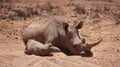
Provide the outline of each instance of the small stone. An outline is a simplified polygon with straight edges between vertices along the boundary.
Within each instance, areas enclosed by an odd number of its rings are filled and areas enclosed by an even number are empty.
[[[15,39],[18,39],[18,37],[15,37]]]
[[[5,37],[9,38],[11,36],[8,35]]]
[[[120,52],[119,48],[118,50],[117,48],[117,52]]]

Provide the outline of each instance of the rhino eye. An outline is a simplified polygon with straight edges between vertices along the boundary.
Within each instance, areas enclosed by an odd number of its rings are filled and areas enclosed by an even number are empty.
[[[77,44],[73,44],[73,47],[77,49],[82,49],[79,47],[81,46]]]

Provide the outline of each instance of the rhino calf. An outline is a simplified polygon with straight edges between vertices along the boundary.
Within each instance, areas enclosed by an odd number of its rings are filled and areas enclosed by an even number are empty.
[[[49,55],[50,55],[51,52],[59,52],[61,50],[59,48],[55,47],[50,44],[43,44],[39,42],[34,40],[35,39],[29,39],[26,46],[25,51],[26,54],[33,54],[42,56]]]

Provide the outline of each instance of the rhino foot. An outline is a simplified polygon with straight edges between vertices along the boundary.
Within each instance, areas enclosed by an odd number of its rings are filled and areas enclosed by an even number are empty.
[[[33,54],[25,50],[24,53],[28,55],[32,55]]]
[[[60,52],[61,51],[58,47],[52,46],[50,46],[50,52]]]

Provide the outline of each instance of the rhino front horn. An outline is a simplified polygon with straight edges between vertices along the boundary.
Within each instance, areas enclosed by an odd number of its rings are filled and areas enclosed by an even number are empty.
[[[97,40],[98,41],[86,43],[86,48],[84,49],[89,50],[93,47],[99,44],[102,40],[101,38]]]

